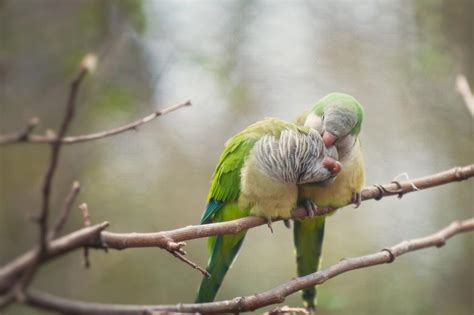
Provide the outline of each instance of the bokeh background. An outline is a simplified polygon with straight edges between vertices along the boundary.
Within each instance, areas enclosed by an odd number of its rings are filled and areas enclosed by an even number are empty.
[[[457,74],[463,73],[474,83],[474,1],[466,0],[342,1],[100,1],[0,0],[0,133],[20,130],[33,115],[42,119],[37,132],[57,128],[63,112],[69,83],[83,54],[109,47],[95,74],[87,79],[80,94],[77,116],[69,134],[80,134],[112,128],[144,116],[152,111],[190,98],[194,105],[162,117],[138,130],[110,138],[65,147],[54,183],[53,202],[58,208],[74,179],[83,185],[78,201],[88,202],[93,222],[111,221],[110,231],[143,232],[171,229],[197,223],[205,204],[210,177],[225,140],[249,124],[268,115],[291,120],[325,94],[334,91],[351,93],[365,105],[366,117],[361,137],[365,154],[368,184],[385,183],[404,171],[414,178],[474,161],[473,121],[453,85]],[[393,264],[355,271],[335,278],[320,287],[320,314],[474,314],[474,238],[472,234],[457,236],[441,249],[427,249],[401,257]],[[74,252],[43,267],[34,282],[33,286],[58,295],[90,301],[118,303],[167,303],[192,302],[202,276],[161,249],[134,249],[121,252],[92,252],[92,269],[84,270],[80,252]],[[324,266],[337,262],[340,258],[368,254],[406,239],[429,234],[454,220],[473,216],[473,180],[408,195],[401,200],[394,198],[365,202],[357,211],[348,207],[329,219],[324,254]],[[0,147],[0,261],[1,265],[31,247],[37,236],[37,227],[26,218],[38,208],[41,180],[50,150],[45,145],[19,144]],[[296,276],[291,232],[278,223],[272,236],[266,227],[251,229],[236,263],[224,282],[218,299],[230,298],[267,290]],[[207,260],[205,239],[188,242],[188,257],[204,266]],[[66,227],[68,232],[81,226],[80,212],[74,211]],[[14,306],[5,314],[45,314],[26,307]],[[284,303],[294,306],[301,305],[299,294],[292,295]]]

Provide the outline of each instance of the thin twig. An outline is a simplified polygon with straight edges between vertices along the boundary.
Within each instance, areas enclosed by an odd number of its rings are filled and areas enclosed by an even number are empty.
[[[83,218],[83,223],[85,227],[87,227],[91,226],[91,221],[89,212],[88,207],[86,203],[82,203],[79,207],[80,210]]]
[[[92,71],[96,64],[96,56],[92,54],[88,54],[82,59],[78,73],[71,83],[64,116],[57,135],[51,143],[51,152],[49,162],[43,178],[41,192],[41,207],[37,220],[39,227],[39,236],[38,247],[34,250],[33,260],[26,271],[22,273],[20,277],[15,277],[16,283],[13,284],[10,289],[18,302],[21,302],[24,298],[24,291],[32,280],[41,263],[48,254],[48,244],[50,232],[49,227],[50,201],[51,189],[54,177],[59,161],[60,150],[62,143],[56,139],[62,139],[65,135],[74,117],[77,98],[80,86],[86,75]],[[27,128],[23,135],[19,140],[26,141],[30,138],[29,134],[38,121],[32,121],[31,127]],[[6,304],[11,303],[10,299]]]
[[[42,198],[40,214],[38,219],[40,227],[40,256],[47,252],[47,245],[48,223],[50,208],[50,196],[51,188],[56,169],[58,164],[60,151],[62,145],[61,141],[57,141],[57,139],[62,139],[65,135],[74,117],[77,97],[81,82],[82,82],[90,69],[85,66],[81,66],[79,73],[71,83],[70,91],[63,120],[56,138],[55,140],[51,142],[51,155],[49,164],[43,180],[42,189]],[[89,54],[83,59],[90,59]],[[84,60],[81,65],[85,64]]]
[[[44,177],[43,176],[41,207],[38,218],[39,230],[39,241],[38,250],[33,263],[28,270],[24,273],[16,284],[12,288],[15,292],[17,300],[23,298],[24,294],[23,292],[32,280],[38,267],[43,259],[47,255],[48,249],[49,221],[51,188],[59,160],[60,150],[62,145],[60,141],[54,140],[51,144],[51,153],[48,165]],[[70,91],[66,105],[65,113],[56,139],[62,139],[65,135],[74,117],[77,97],[80,85],[90,69],[91,62],[90,61],[94,59],[93,55],[86,55],[82,60],[79,72],[75,79],[71,83]]]
[[[80,210],[83,218],[83,222],[85,228],[91,226],[91,221],[89,212],[88,207],[86,203],[82,203],[79,207]],[[90,269],[90,264],[89,249],[86,245],[83,248],[83,264],[86,269]]]
[[[177,251],[167,251],[169,252],[174,256],[188,265],[202,273],[203,276],[209,277],[211,276],[209,272],[205,269],[201,267],[197,264],[193,262],[184,256],[184,255]]]
[[[70,191],[65,199],[63,206],[59,212],[57,219],[51,230],[49,234],[49,239],[54,239],[59,233],[62,229],[68,217],[73,204],[76,198],[80,191],[80,184],[78,181],[74,181]]]
[[[45,259],[50,259],[58,255],[84,246],[122,250],[129,248],[158,247],[167,250],[180,247],[180,242],[217,235],[234,234],[261,225],[267,224],[266,219],[252,216],[226,222],[201,225],[193,225],[173,230],[150,233],[121,233],[103,232],[95,238],[90,238],[81,243],[73,242],[74,238],[59,242],[64,237],[52,242],[49,248],[50,252]],[[462,167],[458,167],[428,176],[400,182],[401,187],[403,193],[416,191],[411,184],[415,184],[420,189],[425,189],[474,177],[474,164]],[[0,293],[11,284],[11,279],[19,275],[34,262],[34,249],[33,249],[18,257],[0,269]],[[380,190],[379,186],[370,186],[363,189],[362,194],[362,200],[374,199],[382,196],[399,195],[397,184],[390,183],[382,186],[385,190]],[[292,218],[303,218],[307,216],[307,211],[303,208],[298,208],[292,211]]]
[[[94,140],[108,137],[131,130],[135,130],[139,127],[153,120],[158,117],[172,112],[184,107],[192,105],[191,101],[187,99],[187,101],[156,111],[140,119],[117,128],[85,135],[63,137],[47,135],[30,135],[22,142],[39,143],[52,143],[57,142],[58,137],[60,139],[59,143],[66,144],[71,144]],[[11,135],[6,135],[4,136],[0,136],[0,144],[8,144],[17,142],[21,142]]]
[[[393,181],[389,184],[383,185],[375,185],[363,188],[361,194],[362,201],[372,199],[379,200],[384,197],[396,195],[400,198],[405,194],[453,182],[465,180],[474,176],[474,164],[470,164],[462,167],[457,167],[431,175],[415,179],[398,182]]]
[[[445,244],[448,239],[459,233],[474,231],[474,217],[463,221],[455,221],[445,228],[429,236],[405,241],[376,253],[358,257],[344,259],[324,269],[306,276],[293,279],[279,286],[264,292],[244,297],[237,297],[233,299],[215,302],[198,304],[156,305],[127,305],[91,303],[67,299],[36,291],[28,292],[25,303],[37,307],[47,310],[70,314],[94,314],[98,315],[119,314],[123,315],[146,314],[153,314],[153,312],[214,313],[236,313],[255,310],[265,306],[282,303],[286,297],[307,287],[321,284],[334,277],[352,270],[393,262],[395,258],[406,253],[434,246],[439,247]]]
[[[25,142],[29,140],[30,135],[38,124],[40,119],[36,117],[32,117],[34,118],[31,118],[23,131],[17,133],[4,135],[0,135],[0,144],[7,143],[21,142]]]
[[[474,96],[472,92],[468,82],[465,76],[461,74],[459,74],[456,79],[456,89],[461,96],[463,97],[465,104],[469,111],[472,117],[474,117]]]

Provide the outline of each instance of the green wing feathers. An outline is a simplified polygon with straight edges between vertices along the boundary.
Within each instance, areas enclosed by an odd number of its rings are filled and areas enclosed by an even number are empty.
[[[248,127],[228,140],[224,149],[220,157],[212,178],[211,187],[208,196],[208,205],[201,218],[201,224],[204,223],[214,222],[211,217],[222,208],[222,203],[238,200],[240,192],[240,178],[241,170],[247,158],[255,144],[264,134],[271,134],[278,138],[283,130],[288,129],[296,130],[306,134],[310,132],[308,128],[295,125],[276,118],[267,118]]]
[[[248,127],[231,138],[227,143],[220,157],[212,178],[211,187],[208,196],[208,204],[201,218],[201,224],[228,221],[248,216],[251,209],[241,209],[237,203],[240,195],[241,171],[254,145],[263,135],[270,134],[279,139],[283,130],[290,129],[307,134],[310,130],[275,118],[267,118]],[[207,270],[212,276],[202,280],[196,300],[197,303],[213,301],[226,273],[235,259],[245,237],[245,231],[235,235],[226,235],[208,238],[208,247],[210,254]]]
[[[209,239],[209,243],[212,247],[212,251],[207,270],[212,276],[208,278],[203,278],[196,298],[196,303],[212,302],[215,298],[224,278],[225,275],[235,259],[245,237],[245,233],[243,232],[236,235],[228,236],[230,235],[213,237],[213,240]]]
[[[298,276],[304,276],[319,270],[321,266],[321,258],[324,235],[325,220],[325,216],[319,216],[312,218],[307,218],[303,220],[294,220],[294,241],[296,250],[297,264],[297,270]],[[316,287],[314,286],[302,289],[302,296],[306,307],[310,309],[314,309],[316,304]]]
[[[223,152],[219,160],[213,175],[211,186],[208,196],[208,200],[213,200],[211,199],[222,201],[237,200],[240,192],[240,173],[246,159],[246,158],[255,144],[256,139],[254,139],[242,136],[238,137],[235,137],[230,139]]]
[[[237,201],[240,193],[240,174],[246,158],[255,144],[256,140],[254,139],[236,136],[229,140],[219,160],[213,175],[211,186],[208,196],[208,205],[201,218],[200,223],[219,222],[212,219],[214,214],[221,210],[224,204],[227,202]]]
[[[248,216],[249,212],[248,209],[241,209],[238,205],[238,200],[240,192],[240,173],[247,157],[257,140],[241,133],[235,136],[228,141],[215,170],[212,178],[212,182],[208,197],[208,205],[201,218],[201,224],[213,222],[220,222],[232,220]],[[208,242],[208,249],[210,254],[207,269],[211,276],[208,278],[203,278],[195,302],[200,303],[213,301],[226,274],[236,257],[245,237],[245,231],[235,235],[226,235],[209,237]]]
[[[199,288],[196,300],[197,303],[209,302],[213,301],[222,282],[226,273],[231,266],[236,257],[245,237],[246,231],[233,235],[225,235],[209,237],[208,242],[208,247],[210,254],[207,270],[212,276],[208,278],[204,277]],[[219,222],[232,220],[248,216],[248,210],[242,211],[236,202],[229,202],[223,206],[221,210],[216,213],[213,218],[213,222]]]

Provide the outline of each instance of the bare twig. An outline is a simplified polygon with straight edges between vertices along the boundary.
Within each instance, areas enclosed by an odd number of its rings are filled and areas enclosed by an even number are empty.
[[[55,140],[51,142],[51,154],[47,168],[43,178],[41,206],[38,218],[39,230],[39,242],[38,249],[35,253],[34,260],[27,271],[23,273],[19,280],[12,288],[18,301],[24,298],[24,290],[32,280],[38,267],[43,259],[47,255],[48,249],[49,224],[50,202],[51,188],[59,160],[60,150],[62,145],[60,141]],[[74,116],[77,97],[80,85],[87,74],[90,70],[91,61],[95,58],[93,55],[86,55],[81,63],[80,70],[76,78],[72,81],[66,107],[65,113],[56,139],[62,139],[66,133]],[[24,138],[28,139],[28,135]]]
[[[393,181],[389,184],[383,185],[375,185],[367,187],[362,190],[361,197],[363,201],[371,199],[380,200],[382,197],[396,195],[400,198],[404,195],[408,193],[446,184],[452,182],[465,180],[474,176],[474,164],[470,164],[462,167],[457,167],[431,175],[406,181],[398,182]]]
[[[24,142],[37,143],[52,143],[57,142],[59,137],[61,144],[71,144],[94,140],[108,137],[131,130],[135,130],[142,125],[151,121],[160,116],[170,113],[183,107],[192,105],[191,101],[187,99],[187,101],[156,111],[145,117],[120,127],[95,133],[83,135],[64,137],[45,135],[30,135],[25,139],[21,140]],[[0,136],[0,144],[8,144],[18,142],[22,142],[12,135],[6,135],[4,136]]]
[[[193,262],[184,256],[185,255],[177,251],[172,251],[168,250],[171,254],[177,258],[190,266],[195,269],[202,273],[204,276],[209,277],[211,276],[207,270],[201,267],[197,264]]]
[[[43,261],[62,255],[76,249],[93,244],[96,247],[100,247],[100,244],[96,244],[96,242],[100,242],[100,233],[109,225],[108,221],[103,223],[84,228],[51,241],[50,244],[49,249],[45,257],[43,257]],[[11,287],[12,282],[23,272],[29,268],[35,261],[38,254],[38,248],[34,248],[0,269],[0,294]]]
[[[50,259],[65,252],[74,250],[83,246],[115,249],[120,250],[130,248],[157,247],[169,250],[175,250],[182,246],[180,242],[217,235],[234,234],[261,225],[267,224],[265,219],[252,216],[231,221],[201,225],[193,225],[173,230],[151,233],[121,233],[103,232],[95,238],[89,238],[78,243],[74,237],[59,243],[66,237],[61,238],[56,241],[51,242],[48,256],[44,259]],[[462,167],[456,167],[436,174],[407,181],[400,182],[400,190],[396,184],[392,183],[381,186],[370,186],[363,189],[362,194],[362,200],[374,199],[383,196],[387,196],[416,191],[413,184],[420,190],[470,178],[474,176],[474,164]],[[16,277],[32,264],[35,250],[33,249],[15,259],[0,269],[0,293],[11,284],[11,278]],[[301,207],[292,211],[292,218],[303,218],[307,216],[307,211]]]
[[[91,225],[91,221],[89,212],[88,207],[86,203],[82,203],[79,207],[80,210],[83,218],[83,223],[85,227],[87,227]]]
[[[465,76],[461,74],[459,74],[456,79],[456,90],[460,93],[464,100],[465,104],[469,111],[472,117],[474,117],[474,96],[472,92],[468,82]]]
[[[0,144],[7,143],[21,142],[28,141],[30,135],[38,124],[40,120],[36,117],[32,117],[29,121],[27,125],[23,131],[17,133],[5,135],[0,135]]]
[[[70,91],[67,102],[65,114],[57,136],[51,143],[51,155],[49,164],[43,180],[42,189],[42,203],[39,217],[40,233],[40,256],[47,252],[47,243],[48,223],[50,207],[50,192],[55,172],[58,164],[60,151],[62,143],[56,139],[62,139],[65,135],[75,114],[76,101],[79,89],[82,82],[90,69],[86,66],[91,62],[86,62],[85,60],[93,59],[88,54],[82,61],[79,73],[71,83]]]
[[[83,223],[85,227],[87,227],[91,226],[91,221],[89,212],[88,207],[86,203],[82,203],[79,207],[80,210],[83,218]],[[83,248],[83,258],[84,266],[86,269],[90,268],[89,248],[85,245]]]
[[[32,280],[41,263],[48,253],[48,243],[50,234],[49,227],[50,201],[51,189],[55,173],[58,165],[60,152],[62,143],[56,139],[62,139],[65,135],[74,117],[78,92],[81,84],[86,75],[94,69],[96,61],[96,57],[92,54],[88,54],[82,59],[78,74],[71,83],[64,116],[57,137],[53,137],[55,140],[51,142],[51,153],[48,165],[44,174],[41,192],[42,194],[40,211],[37,219],[39,227],[39,242],[38,247],[34,251],[33,259],[27,270],[19,276],[14,278],[16,282],[11,287],[4,301],[3,306],[7,305],[13,301],[10,297],[14,297],[20,303],[24,298],[24,292],[26,288]],[[31,131],[38,122],[34,119],[28,128],[18,140],[21,141],[28,141]]]
[[[306,276],[293,279],[277,287],[264,292],[244,297],[238,297],[233,299],[210,303],[194,304],[162,305],[125,305],[90,303],[62,298],[36,291],[32,291],[27,294],[25,303],[37,307],[52,311],[70,314],[95,314],[99,315],[114,314],[152,314],[156,312],[213,313],[236,313],[258,309],[265,306],[282,303],[286,297],[306,287],[321,284],[334,277],[352,270],[393,262],[395,258],[409,252],[435,246],[439,247],[444,245],[448,239],[457,234],[474,230],[474,217],[466,220],[453,222],[445,228],[431,235],[425,237],[404,241],[396,245],[373,254],[357,257],[343,259],[331,266]]]
[[[66,198],[64,202],[63,206],[59,212],[57,219],[54,225],[49,234],[49,239],[54,239],[59,233],[62,229],[65,223],[75,200],[80,191],[80,185],[78,181],[74,181],[72,185],[71,189]]]

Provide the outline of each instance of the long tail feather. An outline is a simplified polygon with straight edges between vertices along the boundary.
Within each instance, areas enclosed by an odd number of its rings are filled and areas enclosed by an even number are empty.
[[[245,237],[245,232],[234,235],[225,235],[209,238],[208,243],[211,254],[209,258],[207,270],[212,276],[208,278],[204,277],[199,288],[196,300],[197,303],[212,302],[215,298],[225,276],[228,270],[231,266],[237,255]]]
[[[294,225],[294,242],[296,250],[297,264],[297,270],[298,276],[304,276],[319,270],[321,266],[321,255],[324,236],[325,216],[319,216],[312,218],[307,218],[303,220],[295,220]],[[309,309],[314,309],[317,303],[316,296],[316,287],[314,286],[302,290],[302,297],[306,307]]]

